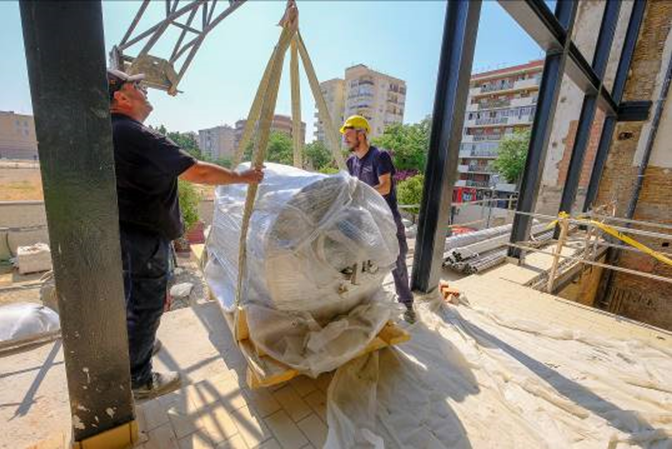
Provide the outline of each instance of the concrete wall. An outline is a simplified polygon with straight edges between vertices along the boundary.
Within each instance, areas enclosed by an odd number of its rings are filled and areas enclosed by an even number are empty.
[[[488,216],[490,213],[490,220],[489,227],[499,226],[512,223],[514,215],[514,211],[500,208],[492,208],[490,212],[488,207],[484,207],[480,205],[469,205],[457,208],[457,212],[454,216],[454,224],[479,229],[486,229],[488,221]]]
[[[40,242],[49,243],[49,239],[48,232],[46,227],[46,216],[43,202],[39,201],[13,201],[11,202],[0,202],[0,260],[5,260],[15,254],[18,246],[30,245]],[[24,227],[41,226],[45,226],[43,229],[27,231],[19,229]]]
[[[49,244],[45,207],[43,201],[0,201],[0,260],[5,260],[16,255],[17,247],[30,245],[40,242]],[[212,200],[203,200],[199,205],[199,215],[208,227],[212,222],[214,204]],[[41,229],[35,230],[21,230],[20,227],[45,226]]]

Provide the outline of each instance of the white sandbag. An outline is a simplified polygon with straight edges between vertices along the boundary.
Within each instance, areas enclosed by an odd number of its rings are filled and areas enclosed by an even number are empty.
[[[8,347],[19,346],[23,343],[30,342],[39,341],[41,337],[47,337],[56,333],[60,330],[60,324],[58,314],[49,308],[40,304],[30,303],[17,303],[0,307],[0,349]]]

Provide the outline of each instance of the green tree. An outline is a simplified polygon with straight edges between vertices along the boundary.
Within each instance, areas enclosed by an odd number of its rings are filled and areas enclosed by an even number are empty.
[[[323,142],[319,141],[315,141],[306,145],[304,149],[305,159],[304,163],[309,168],[316,171],[320,171],[325,168],[329,168],[333,167],[333,158],[331,152]]]
[[[372,143],[377,146],[387,150],[392,153],[395,166],[398,170],[416,170],[423,173],[425,167],[429,143],[431,124],[431,117],[429,116],[420,122],[415,124],[395,124],[387,127],[383,135],[373,139]]]
[[[201,199],[200,194],[192,183],[178,179],[178,193],[180,208],[185,226],[185,231],[189,231],[192,226],[198,222],[199,218],[198,209],[198,205]]]
[[[275,131],[271,131],[269,138],[265,161],[288,165],[293,165],[293,143],[291,138],[285,133]],[[253,142],[249,143],[244,154],[244,159],[248,161],[252,159],[253,146]]]
[[[397,186],[397,196],[399,204],[417,206],[409,209],[408,211],[415,214],[419,213],[419,208],[422,198],[424,183],[424,175],[419,174],[402,181],[400,181]]]
[[[170,139],[181,148],[193,156],[198,159],[205,159],[199,148],[195,133],[189,132],[184,133],[168,131],[166,127],[162,124],[157,128],[149,127],[157,131]]]
[[[494,167],[497,172],[505,178],[508,183],[517,183],[524,169],[529,146],[531,133],[529,129],[524,131],[518,131],[502,140],[500,144],[497,158],[494,162]]]
[[[318,170],[320,173],[330,175],[339,173],[339,169],[335,167],[329,166],[324,166]]]

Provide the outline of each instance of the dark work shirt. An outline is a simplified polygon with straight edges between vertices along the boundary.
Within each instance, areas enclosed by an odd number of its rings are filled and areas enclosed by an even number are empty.
[[[383,196],[396,219],[400,216],[397,205],[396,190],[396,184],[394,180],[394,175],[396,171],[391,158],[388,152],[380,150],[373,146],[369,146],[369,150],[361,159],[353,154],[347,159],[346,163],[350,175],[355,177],[367,184],[374,187],[380,184],[379,177],[386,174],[391,174],[391,189],[389,194]]]
[[[158,233],[171,240],[181,236],[184,231],[182,218],[179,207],[177,177],[197,162],[195,159],[176,145],[173,141],[135,120],[122,114],[112,114],[112,125],[116,172],[120,227],[139,228]]]

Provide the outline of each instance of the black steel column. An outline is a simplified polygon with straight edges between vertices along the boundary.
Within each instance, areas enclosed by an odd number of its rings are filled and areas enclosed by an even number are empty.
[[[612,91],[612,97],[617,104],[621,103],[624,90],[640,29],[643,20],[646,7],[646,0],[640,0],[634,2],[616,74]],[[603,129],[598,146],[596,156],[583,207],[583,212],[587,212],[591,209],[596,198],[600,182],[611,144],[617,120],[617,118],[610,116],[605,119]]]
[[[532,128],[530,143],[521,184],[519,197],[516,211],[527,214],[534,212],[546,157],[558,97],[571,42],[570,38],[578,3],[573,1],[558,1],[555,14],[563,28],[567,31],[562,51],[548,52],[545,61],[537,106]],[[518,213],[514,217],[510,241],[515,244],[529,239],[532,217]],[[509,247],[508,256],[522,260],[523,255],[520,249]]]
[[[36,128],[48,225],[59,305],[74,438],[79,441],[134,420],[131,391],[118,222],[116,187],[106,75],[101,1],[37,1],[21,0],[20,5],[27,63]]]
[[[576,196],[581,175],[584,159],[590,136],[590,132],[593,125],[597,106],[598,93],[584,95],[577,131],[571,155],[565,183],[558,212],[571,213]],[[616,1],[606,3],[597,42],[592,67],[598,77],[601,85],[606,69],[622,2]],[[561,228],[557,225],[554,234],[554,239],[559,238]]]
[[[427,292],[438,286],[443,260],[444,243],[449,222],[453,187],[456,175],[462,132],[481,6],[481,1],[454,0],[447,2],[442,45],[434,107],[428,159],[425,175],[424,190],[420,212],[412,275],[412,290]]]

